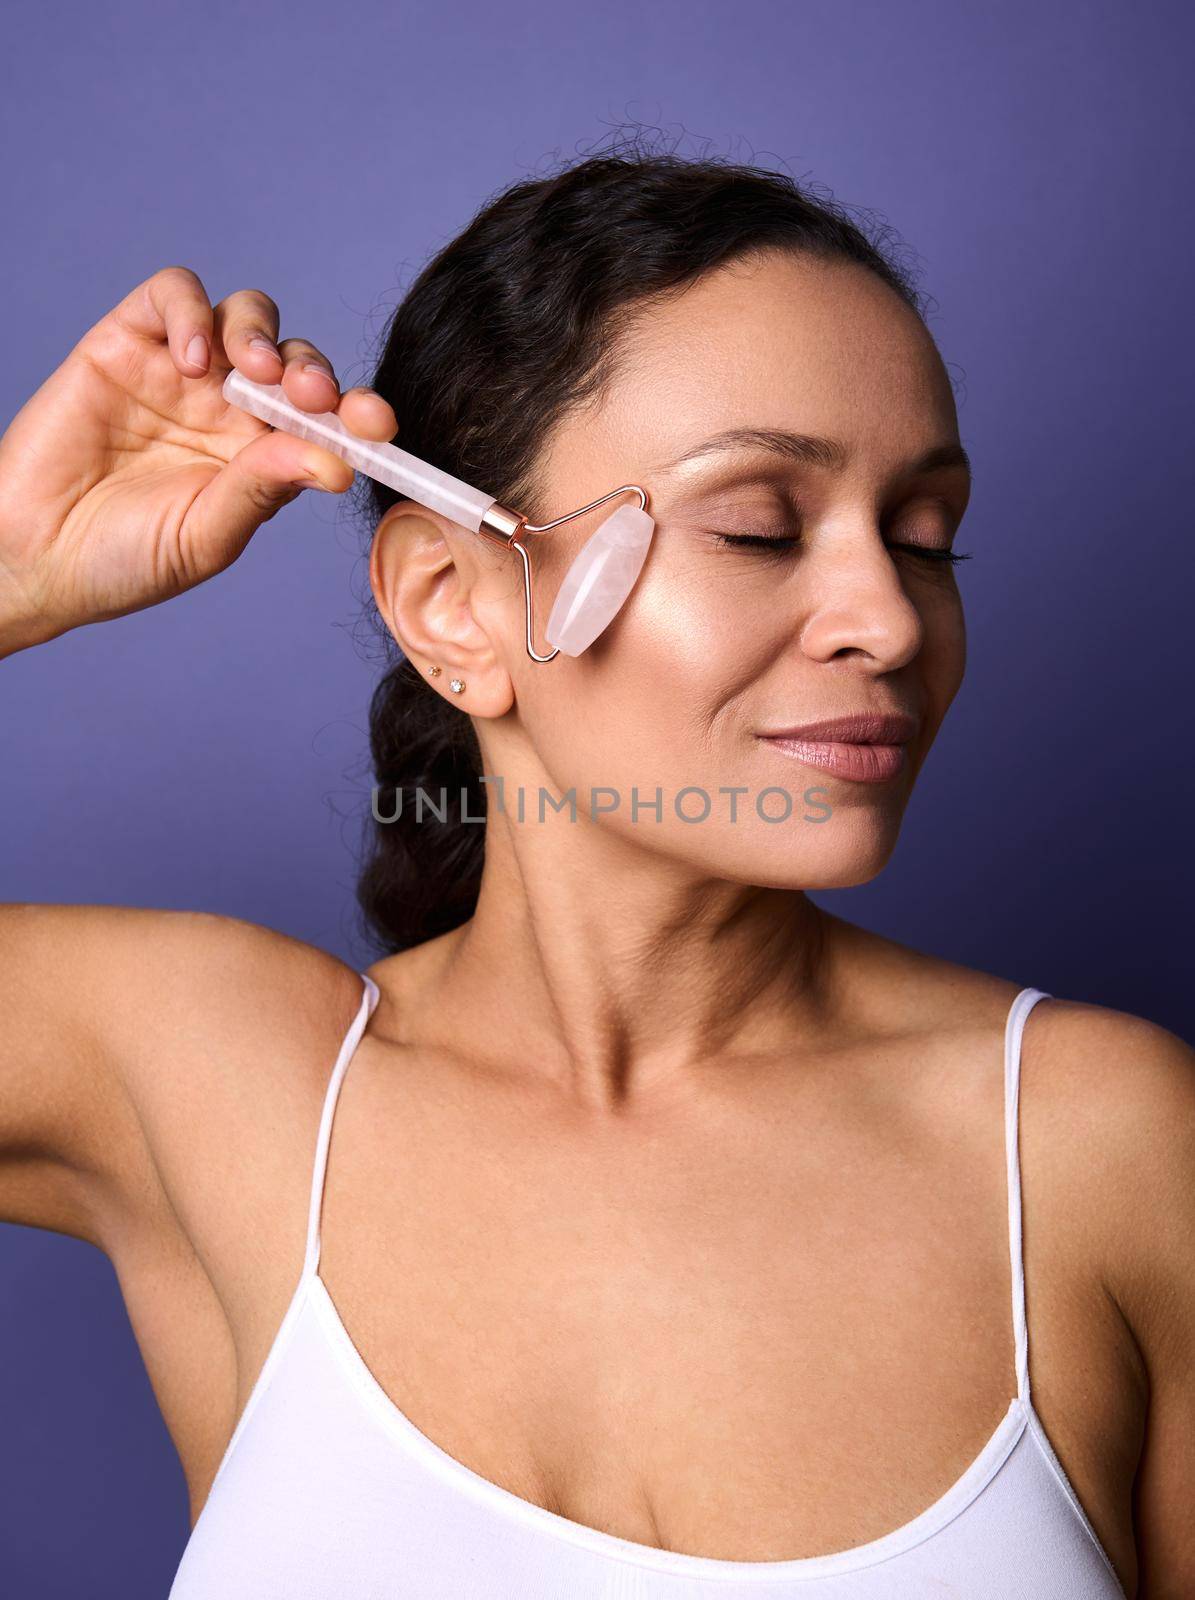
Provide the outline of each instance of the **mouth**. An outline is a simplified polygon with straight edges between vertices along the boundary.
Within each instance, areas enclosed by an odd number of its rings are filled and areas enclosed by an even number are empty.
[[[881,783],[893,780],[903,772],[907,764],[907,747],[917,731],[916,719],[903,714],[864,714],[831,719],[791,728],[761,732],[756,736],[784,756],[846,780],[864,783]]]

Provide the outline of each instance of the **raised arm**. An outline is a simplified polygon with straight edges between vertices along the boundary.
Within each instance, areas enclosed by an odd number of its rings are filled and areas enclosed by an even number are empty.
[[[50,641],[69,630],[157,604],[229,568],[260,525],[309,485],[339,493],[353,480],[350,467],[328,451],[270,428],[225,402],[220,387],[233,364],[260,382],[281,382],[293,403],[315,412],[337,408],[346,425],[365,437],[389,441],[398,429],[392,408],[374,392],[358,388],[341,396],[329,361],[305,339],[279,340],[279,308],[261,291],[240,290],[213,306],[196,273],[173,265],[146,279],[88,331],[11,421],[0,442],[0,657]],[[138,1082],[138,1047],[163,1011],[157,979],[172,966],[182,980],[172,999],[199,1004],[196,974],[231,946],[247,945],[270,966],[283,937],[217,917],[94,906],[0,904],[0,1219],[66,1232],[108,1247],[132,1205],[164,1203]],[[313,951],[294,959],[338,966],[334,959]]]
[[[162,1203],[141,1090],[144,1051],[162,1016],[152,994],[188,949],[200,963],[209,964],[225,918],[105,906],[1,904],[0,912],[0,1219],[85,1238],[111,1255],[119,1234],[147,1209]],[[179,993],[184,1011],[190,996]]]

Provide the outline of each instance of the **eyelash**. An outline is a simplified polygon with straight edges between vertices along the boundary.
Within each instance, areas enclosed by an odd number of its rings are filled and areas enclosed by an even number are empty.
[[[769,555],[778,559],[782,551],[796,545],[799,541],[791,536],[729,535],[715,532],[715,538],[720,545],[736,545],[768,550]],[[947,565],[952,565],[971,558],[968,553],[898,542],[888,545],[889,549],[901,551],[932,562]]]

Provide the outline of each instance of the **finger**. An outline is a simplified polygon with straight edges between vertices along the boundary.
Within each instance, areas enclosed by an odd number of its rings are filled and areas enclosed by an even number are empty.
[[[344,391],[336,411],[348,429],[361,437],[380,442],[390,442],[400,429],[392,406],[376,391],[363,386],[359,386]]]
[[[237,368],[256,381],[275,385],[281,377],[282,361],[277,346],[280,310],[274,300],[262,290],[237,290],[214,307],[213,359],[225,366]]]
[[[340,397],[338,384],[330,362],[314,345],[304,339],[290,338],[281,342],[279,349],[284,365],[281,381],[284,392],[291,401],[305,410],[323,412],[335,409]]]
[[[276,429],[253,438],[204,486],[187,512],[184,530],[190,557],[188,565],[207,574],[221,570],[242,552],[256,528],[269,519],[307,487],[318,487],[330,492],[344,492],[354,480],[353,469],[339,457],[314,444]]]
[[[171,266],[161,269],[136,287],[114,310],[113,316],[127,329],[142,338],[167,342],[175,366],[185,376],[198,377],[207,372],[210,359],[213,321],[212,307],[202,281],[191,269],[181,266]]]

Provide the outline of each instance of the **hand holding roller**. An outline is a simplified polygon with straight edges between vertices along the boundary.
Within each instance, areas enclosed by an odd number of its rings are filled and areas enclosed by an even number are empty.
[[[543,525],[531,525],[518,513],[499,505],[497,500],[393,444],[370,441],[348,431],[335,412],[313,413],[302,411],[286,398],[281,385],[255,383],[235,368],[229,372],[222,391],[228,401],[275,428],[319,444],[361,472],[465,528],[518,551],[524,566],[527,652],[535,661],[548,662],[560,651],[576,658],[609,624],[625,602],[641,571],[656,524],[647,512],[647,492],[637,485],[625,485],[578,509]],[[607,517],[583,546],[564,577],[545,630],[552,652],[541,656],[533,646],[531,572],[523,534],[545,532],[575,518],[618,495],[630,492],[639,496],[639,505],[622,505]]]

